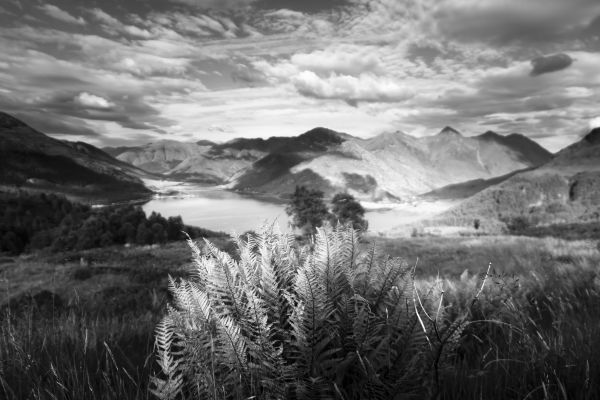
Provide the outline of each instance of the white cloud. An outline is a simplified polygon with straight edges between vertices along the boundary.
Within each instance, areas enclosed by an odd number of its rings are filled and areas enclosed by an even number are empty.
[[[318,50],[311,53],[301,53],[295,54],[291,57],[290,62],[302,70],[309,70],[314,72],[327,74],[332,73],[336,73],[350,75],[355,75],[366,72],[378,72],[382,70],[381,61],[377,54],[377,49],[370,46],[351,46],[343,45],[333,49],[323,50]]]
[[[600,116],[594,118],[589,121],[589,128],[592,129],[599,128],[600,126]]]
[[[358,76],[341,75],[333,74],[328,77],[323,78],[311,71],[303,71],[291,80],[298,92],[306,96],[324,99],[338,99],[353,103],[361,101],[372,102],[398,102],[406,100],[416,95],[413,90],[389,78],[378,77],[370,74],[362,74]]]
[[[113,108],[115,104],[102,97],[86,92],[83,92],[78,95],[74,99],[76,103],[86,108],[107,109]]]
[[[81,25],[85,25],[86,21],[81,17],[76,17],[65,11],[56,6],[49,4],[45,4],[42,6],[37,7],[47,15],[57,20],[72,24]]]

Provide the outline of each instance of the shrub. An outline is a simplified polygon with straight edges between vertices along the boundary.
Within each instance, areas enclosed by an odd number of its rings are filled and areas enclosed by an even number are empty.
[[[324,201],[324,193],[321,191],[307,188],[303,186],[296,186],[295,190],[291,197],[286,209],[286,213],[292,218],[292,226],[301,229],[307,234],[314,234],[317,228],[322,226],[324,222],[331,216]]]
[[[292,237],[264,232],[238,241],[239,262],[207,242],[205,255],[190,241],[196,265],[192,280],[170,280],[169,287],[175,302],[157,328],[156,346],[161,375],[153,377],[153,392],[161,399],[172,399],[182,394],[187,398],[234,399],[308,399],[323,398],[360,399],[385,399],[405,395],[420,398],[438,395],[441,372],[450,365],[448,361],[466,323],[466,317],[458,317],[452,322],[447,319],[441,291],[429,291],[429,300],[421,299],[412,275],[413,270],[402,260],[378,257],[374,248],[369,251],[359,251],[357,231],[346,227],[333,230],[320,228],[310,245],[298,247]]]

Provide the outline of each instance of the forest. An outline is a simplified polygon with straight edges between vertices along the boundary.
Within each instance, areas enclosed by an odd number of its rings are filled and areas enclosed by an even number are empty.
[[[110,206],[95,208],[88,205],[70,201],[66,198],[55,194],[32,194],[24,192],[12,193],[0,192],[0,251],[13,255],[43,249],[47,249],[53,252],[73,250],[82,250],[113,245],[135,244],[140,245],[150,245],[185,239],[185,232],[193,238],[227,236],[223,233],[185,225],[180,217],[164,217],[154,212],[148,217],[139,206],[131,205]]]

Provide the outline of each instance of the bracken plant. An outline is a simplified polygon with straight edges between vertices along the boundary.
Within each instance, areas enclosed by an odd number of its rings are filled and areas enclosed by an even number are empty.
[[[194,253],[194,269],[189,279],[168,280],[173,301],[165,317],[157,327],[156,348],[161,372],[153,378],[152,392],[161,399],[189,398],[228,399],[395,399],[438,397],[444,372],[450,369],[463,330],[468,323],[468,312],[450,317],[440,287],[420,291],[414,281],[414,268],[400,259],[378,256],[374,247],[359,246],[358,232],[349,227],[319,228],[311,243],[303,246],[297,244],[291,235],[277,234],[267,230],[238,239],[238,257],[233,258],[207,241],[202,250],[193,242],[188,241]],[[476,303],[477,295],[468,302]]]

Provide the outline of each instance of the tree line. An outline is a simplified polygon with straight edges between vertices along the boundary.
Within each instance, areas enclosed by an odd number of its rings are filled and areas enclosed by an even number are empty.
[[[29,251],[48,249],[55,251],[81,250],[97,247],[128,244],[147,245],[156,244],[185,239],[184,230],[191,238],[225,236],[225,234],[204,229],[185,225],[180,216],[166,218],[154,212],[147,216],[139,206],[130,205],[95,208],[88,205],[70,201],[64,197],[53,194],[5,193],[0,191],[0,251],[14,255]]]

